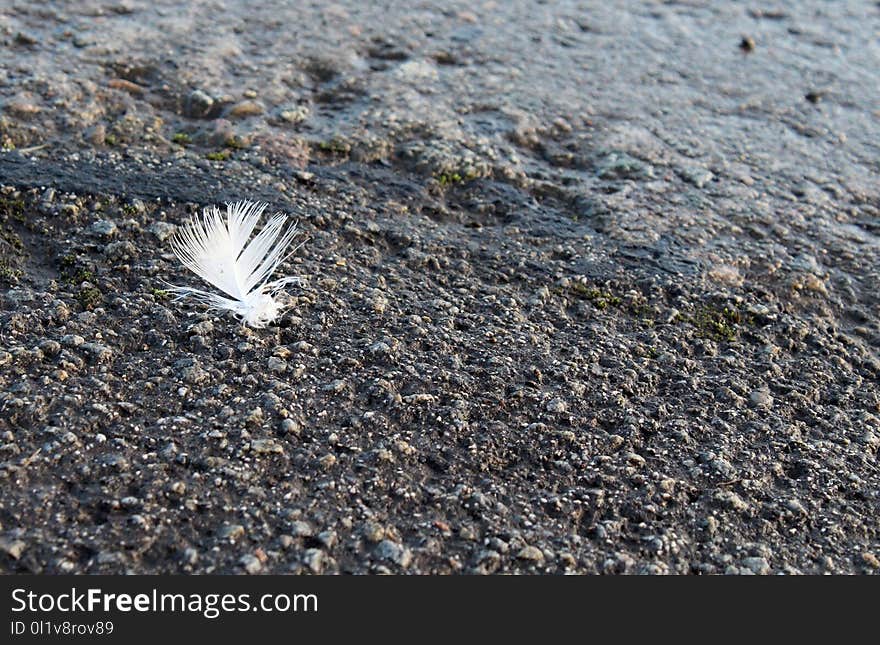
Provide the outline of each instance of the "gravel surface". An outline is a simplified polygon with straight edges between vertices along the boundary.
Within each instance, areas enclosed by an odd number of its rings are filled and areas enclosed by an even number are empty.
[[[880,573],[880,111],[880,7],[874,2],[551,2],[289,3],[232,4],[122,1],[0,4],[0,570],[9,573]],[[282,269],[303,279],[289,290],[291,308],[276,325],[258,331],[169,298],[165,284],[201,286],[170,253],[168,238],[185,218],[209,204],[257,198],[298,219],[306,242]]]

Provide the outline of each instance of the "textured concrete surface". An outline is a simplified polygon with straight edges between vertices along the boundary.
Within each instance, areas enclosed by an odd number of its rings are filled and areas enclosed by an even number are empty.
[[[679,3],[316,3],[295,7],[129,2],[4,3],[0,8],[0,473],[0,563],[6,572],[342,572],[871,573],[880,569],[877,450],[880,445],[880,220],[879,7],[871,2]],[[283,270],[304,278],[290,293],[292,307],[276,327],[255,331],[166,296],[162,281],[200,286],[170,255],[166,238],[187,215],[207,204],[255,197],[297,217],[309,240]]]

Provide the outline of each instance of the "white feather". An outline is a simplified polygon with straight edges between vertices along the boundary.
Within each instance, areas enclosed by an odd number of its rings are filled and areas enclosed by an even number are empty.
[[[287,277],[267,282],[278,267],[289,255],[286,251],[296,235],[296,226],[284,230],[288,217],[279,213],[271,217],[261,231],[247,242],[266,208],[266,203],[240,201],[227,205],[225,215],[215,206],[204,209],[202,219],[194,218],[179,228],[171,241],[172,250],[185,266],[207,282],[223,292],[226,296],[195,288],[169,286],[181,298],[190,297],[214,309],[229,310],[251,327],[262,327],[275,320],[285,307],[274,298],[278,292],[298,278]]]

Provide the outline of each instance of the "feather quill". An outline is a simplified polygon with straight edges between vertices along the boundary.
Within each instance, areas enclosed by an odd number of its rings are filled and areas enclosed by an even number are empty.
[[[240,201],[227,204],[225,214],[216,206],[204,209],[202,218],[192,218],[178,230],[171,240],[171,249],[184,266],[226,295],[189,287],[168,286],[180,298],[191,298],[214,309],[231,311],[245,323],[258,329],[274,321],[283,312],[284,306],[274,298],[288,284],[298,280],[294,276],[268,281],[279,265],[294,251],[286,252],[297,233],[296,226],[285,229],[288,216],[278,213],[271,217],[259,233],[251,239],[252,234],[267,205],[259,202]]]

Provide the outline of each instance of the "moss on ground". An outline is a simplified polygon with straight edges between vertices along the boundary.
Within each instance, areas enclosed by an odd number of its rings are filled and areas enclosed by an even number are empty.
[[[23,271],[19,268],[15,266],[5,259],[0,258],[0,281],[12,284],[17,284],[19,278],[23,275]]]
[[[597,309],[604,310],[610,307],[620,307],[623,299],[606,289],[599,288],[579,281],[572,281],[567,288],[558,287],[558,291],[572,295],[582,299],[590,301]]]
[[[739,325],[743,322],[742,316],[738,310],[725,306],[721,307],[704,305],[697,308],[692,316],[683,316],[683,319],[691,324],[696,328],[698,336],[718,341],[732,341],[737,338]]]
[[[92,309],[103,301],[103,294],[97,287],[91,286],[85,286],[77,294],[77,300],[84,309]]]
[[[151,295],[158,301],[166,301],[170,299],[170,294],[168,290],[153,287],[150,290]]]

